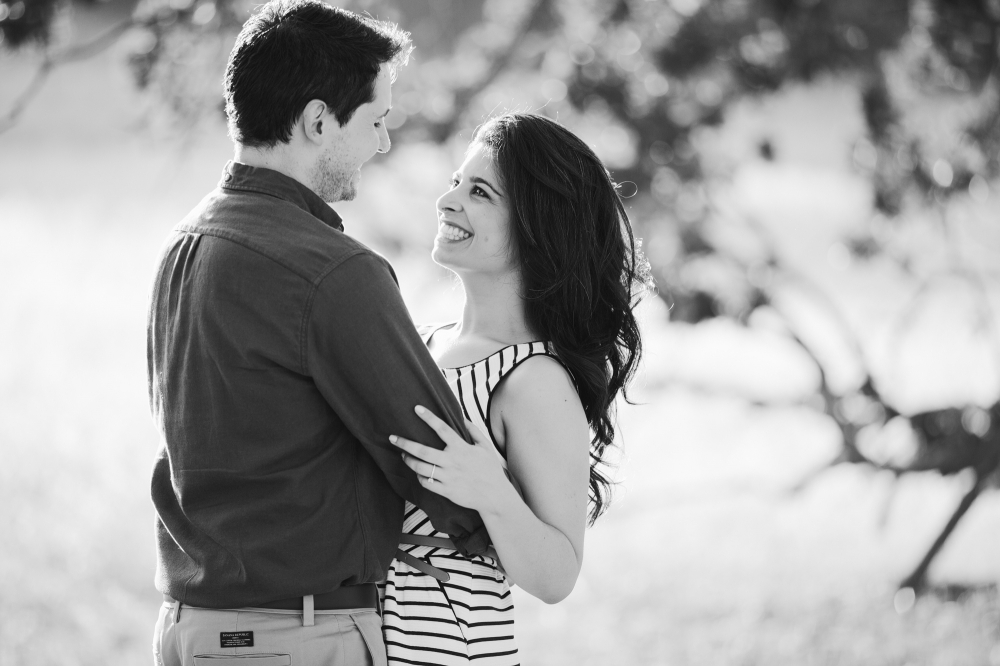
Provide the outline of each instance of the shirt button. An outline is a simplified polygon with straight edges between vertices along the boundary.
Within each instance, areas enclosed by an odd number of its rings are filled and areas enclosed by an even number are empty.
[[[228,173],[226,173],[224,177],[224,180],[228,182],[229,181],[232,179],[232,174]]]

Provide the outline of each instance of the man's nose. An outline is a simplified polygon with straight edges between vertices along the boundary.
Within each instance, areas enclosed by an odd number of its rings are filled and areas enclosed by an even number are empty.
[[[378,134],[379,138],[379,143],[378,152],[383,154],[389,152],[391,145],[391,141],[384,123],[384,121]]]

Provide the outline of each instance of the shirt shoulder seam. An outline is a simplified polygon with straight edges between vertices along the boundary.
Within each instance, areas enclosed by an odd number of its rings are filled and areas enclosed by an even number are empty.
[[[313,277],[301,271],[242,239],[238,234],[232,234],[217,230],[206,230],[184,225],[179,225],[174,230],[178,232],[195,234],[217,238],[233,243],[267,259],[300,278],[306,282],[316,285],[334,268],[345,260],[360,253],[371,253],[371,251],[363,247],[355,247],[325,264],[321,270]]]
[[[325,279],[338,268],[350,259],[360,255],[376,258],[376,254],[363,246],[359,246],[332,261],[311,281],[311,285],[303,311],[299,334],[299,348],[300,364],[303,374],[309,375],[308,368],[307,349],[308,323],[311,317],[316,295]]]

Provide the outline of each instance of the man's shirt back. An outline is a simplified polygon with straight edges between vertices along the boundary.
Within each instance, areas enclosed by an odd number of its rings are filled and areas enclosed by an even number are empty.
[[[339,216],[306,187],[278,172],[229,163],[220,185],[174,229],[161,255],[150,305],[148,328],[148,368],[151,408],[163,439],[153,472],[152,495],[157,514],[158,561],[157,588],[194,607],[242,607],[382,579],[397,545],[402,523],[402,496],[419,505],[468,552],[483,551],[488,541],[479,516],[423,489],[386,438],[392,433],[440,446],[439,440],[413,413],[414,404],[426,405],[464,433],[460,409],[413,327],[388,262],[342,232]]]

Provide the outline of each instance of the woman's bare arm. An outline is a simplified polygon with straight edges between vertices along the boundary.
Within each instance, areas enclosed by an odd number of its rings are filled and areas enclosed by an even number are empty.
[[[589,429],[580,400],[566,370],[552,358],[540,356],[526,360],[498,389],[492,401],[503,425],[502,437],[510,472],[520,483],[524,499],[516,498],[507,493],[498,496],[480,512],[510,579],[528,592],[548,603],[560,602],[572,591],[582,566],[589,476]]]
[[[561,601],[573,590],[582,562],[589,473],[589,429],[581,404],[566,370],[555,360],[540,355],[527,360],[507,377],[493,398],[503,429],[495,434],[505,445],[509,469],[522,488],[523,499],[506,477],[489,439],[472,427],[474,446],[468,446],[443,421],[419,406],[417,411],[448,445],[442,452],[396,436],[389,439],[403,450],[406,463],[417,472],[422,485],[462,506],[476,509],[482,517],[510,579],[531,594],[549,603]]]

